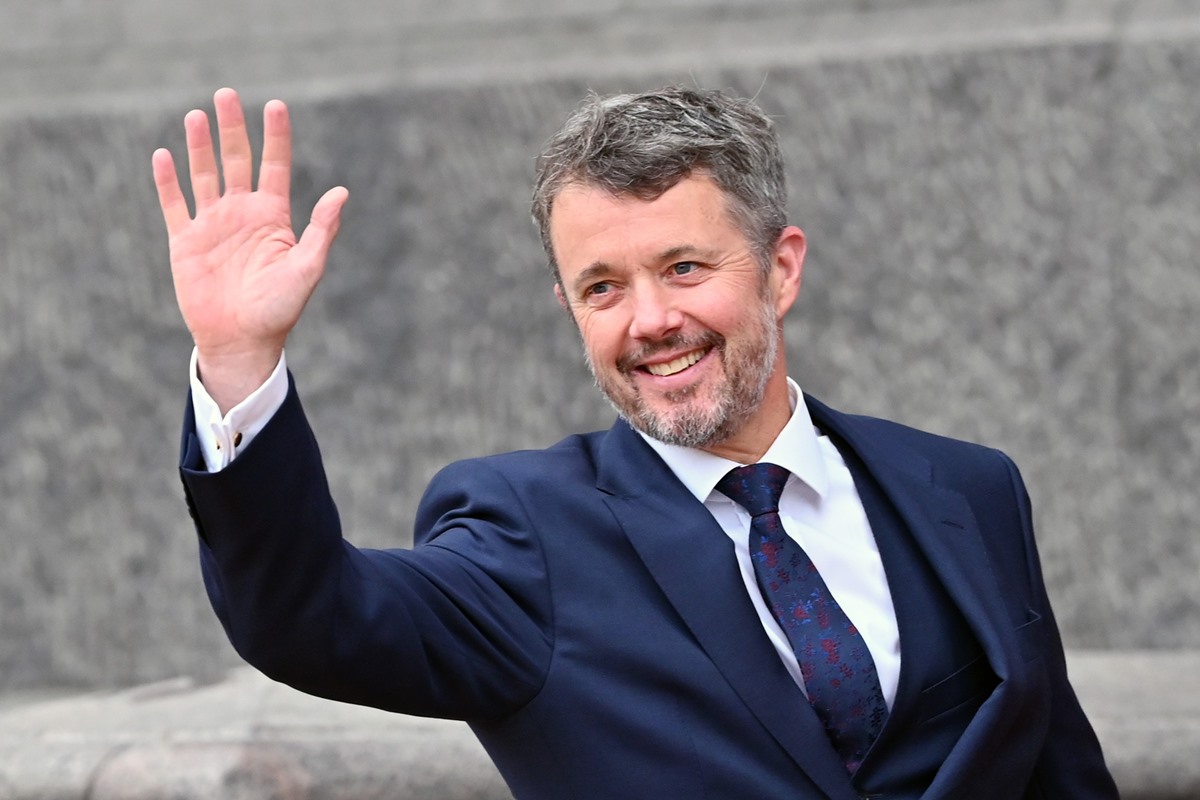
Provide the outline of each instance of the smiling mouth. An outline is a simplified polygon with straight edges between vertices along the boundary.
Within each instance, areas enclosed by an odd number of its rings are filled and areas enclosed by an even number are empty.
[[[693,351],[666,363],[650,364],[641,365],[643,369],[653,375],[661,377],[669,376],[680,372],[695,364],[707,354],[711,348],[704,348]]]

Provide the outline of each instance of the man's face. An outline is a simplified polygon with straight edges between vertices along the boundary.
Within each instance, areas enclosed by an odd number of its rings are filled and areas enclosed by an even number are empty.
[[[580,184],[570,185],[555,198],[549,231],[561,274],[560,296],[579,327],[590,368],[601,391],[636,428],[663,442],[707,449],[734,437],[759,411],[769,382],[786,387],[777,361],[778,323],[795,292],[780,300],[776,278],[765,272],[727,210],[724,195],[707,176],[693,175],[652,201],[610,194],[602,189]]]

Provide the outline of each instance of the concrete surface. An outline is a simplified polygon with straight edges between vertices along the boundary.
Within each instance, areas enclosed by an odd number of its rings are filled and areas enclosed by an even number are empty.
[[[31,4],[5,0],[0,5],[0,55],[6,68],[0,75],[0,105],[47,109],[160,101],[173,104],[186,93],[210,94],[215,86],[232,83],[241,87],[284,92],[290,97],[337,92],[372,93],[399,85],[456,88],[570,75],[589,79],[637,78],[667,71],[708,84],[730,63],[767,68],[817,60],[876,59],[901,53],[984,49],[1011,42],[1037,46],[1047,41],[1130,40],[1196,31],[1195,0],[699,0],[559,0],[551,4],[537,0],[345,0],[337,4],[281,0],[214,0],[201,4],[164,0],[107,0],[101,3],[61,2]]]
[[[406,545],[414,504],[430,475],[451,458],[551,443],[570,431],[606,426],[612,417],[585,374],[574,333],[553,302],[526,209],[532,155],[583,93],[698,81],[753,95],[779,120],[792,177],[792,216],[810,235],[805,287],[788,333],[791,364],[804,387],[836,405],[1003,447],[1020,463],[1034,499],[1047,579],[1068,644],[1088,648],[1200,649],[1200,268],[1200,5],[1195,2],[752,2],[568,3],[542,15],[536,2],[299,4],[114,2],[2,4],[0,15],[0,462],[0,690],[134,685],[188,673],[212,680],[237,663],[203,597],[174,465],[189,343],[175,310],[148,163],[155,146],[182,147],[181,116],[223,82],[240,85],[252,107],[277,93],[292,101],[296,134],[296,218],[301,221],[322,189],[344,182],[352,197],[328,273],[288,350],[352,539],[365,545]]]
[[[512,797],[465,724],[401,716],[310,697],[268,680],[249,668],[240,668],[208,685],[189,679],[168,680],[120,692],[87,694],[29,703],[14,702],[0,711],[0,800],[351,800],[445,799],[450,800],[497,800]]]
[[[308,697],[242,667],[208,685],[181,678],[114,693],[98,693],[0,706],[0,800],[410,800],[500,800],[511,796],[464,724],[407,717]],[[1200,651],[1111,653],[1086,651],[1070,653],[1071,678],[1097,730],[1125,800],[1199,800],[1200,792]]]

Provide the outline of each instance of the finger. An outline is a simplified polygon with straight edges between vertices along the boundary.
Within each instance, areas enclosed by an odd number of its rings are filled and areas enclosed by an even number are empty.
[[[323,269],[328,253],[340,227],[341,212],[348,198],[348,191],[343,187],[333,187],[322,196],[314,207],[311,219],[294,250],[301,262],[312,265],[317,271],[318,279]]]
[[[152,160],[153,175],[161,208],[167,228],[168,236],[173,237],[185,227],[191,219],[188,207],[180,186],[172,155],[168,150],[160,148],[153,153]]]
[[[291,155],[291,140],[290,121],[287,106],[280,100],[271,100],[264,108],[264,138],[263,155],[258,184],[258,190],[288,199],[290,190]]]
[[[197,211],[215,202],[220,196],[219,180],[207,114],[198,109],[190,112],[185,116],[185,129],[189,159],[189,169]]]
[[[219,136],[222,172],[224,179],[224,188],[227,193],[250,192],[252,181],[252,158],[242,105],[237,94],[233,89],[224,88],[217,91],[214,98]]]

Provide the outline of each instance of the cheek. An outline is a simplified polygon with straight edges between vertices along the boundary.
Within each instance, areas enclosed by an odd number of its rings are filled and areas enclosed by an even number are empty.
[[[620,329],[611,319],[607,319],[604,314],[584,312],[578,317],[578,326],[584,347],[595,361],[615,360],[621,350],[621,342]]]
[[[724,332],[736,329],[744,318],[750,314],[758,312],[766,300],[757,273],[747,271],[745,275],[730,276],[725,280],[712,280],[690,292],[680,307],[688,317],[708,328]]]
[[[714,332],[726,337],[736,334],[740,327],[741,317],[733,303],[726,298],[724,302],[714,302],[702,307],[695,308],[690,316],[697,323],[700,328]]]

